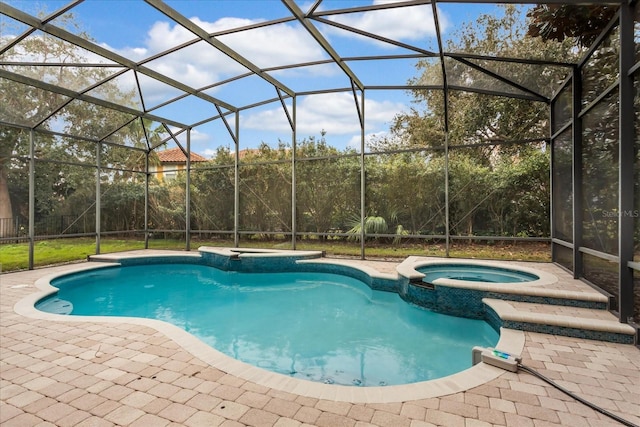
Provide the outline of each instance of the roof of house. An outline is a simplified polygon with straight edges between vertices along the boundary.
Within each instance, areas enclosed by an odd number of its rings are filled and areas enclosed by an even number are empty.
[[[176,147],[176,148],[169,149],[157,152],[159,160],[163,163],[186,163],[186,157],[180,148]],[[190,155],[191,162],[205,162],[208,160],[197,153],[191,152]]]

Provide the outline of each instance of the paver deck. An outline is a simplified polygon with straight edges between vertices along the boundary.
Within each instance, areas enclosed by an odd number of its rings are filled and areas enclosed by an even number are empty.
[[[385,403],[353,403],[344,392],[331,399],[315,398],[268,387],[214,367],[177,343],[159,328],[123,322],[55,321],[22,316],[14,311],[15,303],[38,290],[33,286],[37,279],[55,272],[70,271],[82,266],[76,264],[0,275],[0,426],[304,426],[444,426],[449,427],[494,426],[618,426],[617,422],[571,398],[529,373],[500,371],[490,380],[463,391],[416,400],[400,392],[397,400]],[[523,363],[598,406],[640,426],[640,350],[635,346],[524,332]],[[554,287],[589,292],[594,291],[553,264],[525,263],[529,267],[545,269],[561,279]],[[355,261],[386,273],[394,271],[396,262]],[[562,315],[584,317],[584,310],[561,307]]]

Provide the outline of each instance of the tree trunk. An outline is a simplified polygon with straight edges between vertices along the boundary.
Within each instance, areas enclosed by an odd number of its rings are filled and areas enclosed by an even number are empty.
[[[9,193],[7,173],[6,168],[2,165],[0,165],[0,237],[12,237],[15,233],[13,225],[13,215],[11,201]]]

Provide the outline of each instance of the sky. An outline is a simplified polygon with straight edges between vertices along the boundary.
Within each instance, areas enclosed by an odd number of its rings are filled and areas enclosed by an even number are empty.
[[[87,0],[72,9],[77,21],[84,30],[104,48],[138,62],[180,44],[194,39],[194,35],[142,1],[126,0]],[[295,21],[250,31],[220,36],[219,40],[262,69],[292,63],[304,63],[328,58],[328,54],[313,41],[306,29]],[[298,97],[296,103],[297,139],[320,136],[323,131],[328,143],[339,148],[360,147],[360,127],[353,92],[345,92]],[[166,0],[167,4],[209,33],[291,15],[279,0]],[[199,89],[246,72],[245,68],[201,41],[184,48],[166,57],[147,62],[144,66]],[[422,5],[404,10],[390,10],[348,15],[331,19],[399,42],[416,45],[426,50],[437,51],[431,5]],[[291,142],[292,131],[279,101],[240,112],[240,148],[253,148],[263,142],[275,147],[279,141]],[[395,116],[412,108],[412,97],[404,90],[367,90],[365,94],[365,140],[386,135]],[[273,77],[295,91],[350,87],[350,81],[337,66],[315,66],[302,69],[271,72]],[[356,35],[322,23],[316,23],[319,30],[341,56],[391,55],[413,53],[406,49]],[[417,74],[416,59],[403,59],[374,64],[369,61],[355,61],[348,64],[365,85],[403,85]],[[238,107],[277,97],[276,89],[260,78],[255,76],[208,89],[205,93]],[[438,16],[445,40],[455,36],[455,30],[461,23],[474,21],[480,13],[499,13],[495,5],[466,5],[446,3],[439,5]],[[217,147],[233,147],[232,139],[222,120],[193,128],[191,135],[191,150],[207,157],[213,155]],[[178,103],[157,109],[152,113],[191,125],[218,114],[212,106],[193,96]],[[175,89],[142,76],[140,80],[146,108],[151,108],[175,96]],[[65,5],[65,1],[9,0],[10,5],[34,15],[43,9],[50,13]],[[383,0],[325,0],[320,8],[337,9],[373,4]],[[134,77],[125,75],[117,81],[123,88],[132,87]],[[298,0],[297,5],[305,12],[312,3]],[[235,117],[229,116],[230,127],[235,128]],[[286,105],[292,111],[290,99]]]

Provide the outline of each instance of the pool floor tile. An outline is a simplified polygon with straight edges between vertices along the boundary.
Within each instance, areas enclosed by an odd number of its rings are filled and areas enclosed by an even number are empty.
[[[0,275],[0,423],[3,427],[47,425],[68,426],[226,426],[262,425],[279,427],[298,426],[401,426],[414,427],[435,426],[468,427],[497,425],[518,426],[566,425],[583,427],[617,425],[614,421],[589,408],[526,372],[503,372],[469,388],[440,397],[414,398],[401,392],[402,402],[383,400],[389,403],[359,403],[342,400],[320,399],[301,393],[281,390],[222,371],[178,344],[169,333],[148,324],[120,322],[54,321],[23,316],[13,311],[15,303],[37,291],[34,282],[48,274],[84,268],[83,263]],[[523,332],[522,363],[559,382],[566,388],[636,424],[640,424],[640,350],[632,345],[558,336],[536,332]],[[561,278],[553,288],[575,292],[593,292],[590,288],[552,264],[524,263],[527,267],[544,269]],[[591,313],[582,309],[541,307],[539,313],[578,317]],[[357,260],[357,264],[391,275],[398,263]],[[358,388],[345,393],[327,392],[325,396],[357,396]],[[327,390],[321,384],[309,383],[308,390]],[[367,396],[380,398],[380,393],[371,391]],[[606,312],[598,315],[603,319],[610,318]]]

